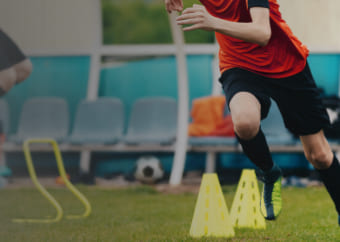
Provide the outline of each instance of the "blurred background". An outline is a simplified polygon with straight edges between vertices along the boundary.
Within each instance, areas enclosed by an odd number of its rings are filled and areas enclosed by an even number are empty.
[[[115,98],[121,101],[123,108],[123,136],[128,133],[134,104],[143,98],[168,98],[177,101],[179,88],[177,80],[176,49],[167,13],[162,0],[57,0],[0,0],[0,28],[10,36],[30,58],[33,64],[33,72],[28,80],[12,89],[3,99],[8,105],[8,124],[7,137],[19,134],[24,104],[33,98],[58,97],[67,103],[67,133],[59,143],[63,143],[75,130],[76,116],[80,103],[85,100],[97,100],[101,98]],[[291,27],[294,33],[311,51],[308,60],[317,83],[325,96],[339,96],[340,38],[339,26],[340,20],[340,2],[336,0],[278,0],[284,18]],[[215,56],[218,50],[213,33],[198,30],[184,34],[188,77],[188,106],[190,111],[194,99],[221,93]],[[168,178],[172,168],[175,150],[173,141],[168,150],[158,144],[154,149],[149,147],[143,148],[143,142],[137,152],[124,146],[115,148],[110,152],[93,151],[83,172],[91,173],[91,177],[109,178],[121,173],[128,176],[134,171],[137,159],[148,154],[159,159]],[[227,182],[243,168],[252,167],[246,157],[238,152],[221,152],[214,153],[215,171],[221,174],[221,180]],[[274,158],[285,170],[286,174],[299,174],[308,177],[312,170],[301,152],[280,152],[274,154]],[[18,143],[5,146],[5,160],[14,177],[27,175],[23,152],[14,148]],[[184,172],[196,171],[205,172],[208,149],[202,152],[195,152],[189,149],[186,155]],[[79,175],[80,162],[83,151],[78,145],[78,149],[63,149],[64,163],[71,177]],[[53,155],[45,152],[35,152],[36,169],[43,175],[53,175],[57,173]],[[199,2],[194,0],[184,0],[185,8]],[[278,126],[278,121],[274,118],[271,122]],[[192,121],[188,115],[188,123]]]

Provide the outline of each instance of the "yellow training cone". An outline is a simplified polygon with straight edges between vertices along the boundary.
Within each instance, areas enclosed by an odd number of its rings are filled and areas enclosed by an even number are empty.
[[[241,228],[266,229],[265,219],[260,212],[260,195],[257,181],[256,176],[254,170],[244,169],[242,172],[241,176],[234,199],[231,209],[230,216],[234,227]]]
[[[202,180],[198,197],[190,230],[190,236],[197,237],[207,236],[222,237],[234,237],[235,233],[231,222],[227,208],[218,178],[216,174],[204,174]]]

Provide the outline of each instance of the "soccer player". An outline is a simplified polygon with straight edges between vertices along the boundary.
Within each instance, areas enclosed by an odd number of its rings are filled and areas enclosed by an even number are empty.
[[[14,42],[0,29],[0,96],[4,95],[15,85],[23,81],[28,78],[28,77],[32,71],[32,65],[29,59],[25,56]]]
[[[4,95],[15,85],[20,83],[29,77],[32,71],[32,65],[29,59],[25,56],[14,42],[0,29],[0,97]],[[0,119],[0,166],[4,166],[5,160],[4,162],[2,147],[5,140],[5,136],[3,128],[3,124]]]
[[[267,220],[275,220],[281,211],[281,181],[282,173],[280,169],[273,161],[265,138],[260,126],[260,120],[266,117],[271,103],[270,98],[277,102],[287,128],[294,134],[300,137],[306,157],[319,173],[336,207],[339,216],[340,213],[340,166],[323,133],[323,128],[329,124],[329,118],[322,104],[313,78],[307,62],[308,50],[293,34],[291,30],[282,18],[277,0],[200,0],[203,5],[198,5],[185,9],[177,19],[177,24],[184,25],[184,31],[199,29],[215,32],[220,48],[219,54],[221,75],[220,80],[224,90],[234,125],[235,132],[244,152],[259,169],[259,177],[264,183],[260,207],[262,213]],[[184,10],[182,0],[165,0],[165,5],[168,12]]]

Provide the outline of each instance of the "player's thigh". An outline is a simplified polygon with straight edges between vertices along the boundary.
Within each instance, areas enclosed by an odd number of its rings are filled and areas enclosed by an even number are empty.
[[[1,95],[5,94],[7,92],[15,85],[16,81],[17,78],[15,69],[12,67],[0,71],[0,89]]]
[[[28,59],[26,59],[22,61],[15,65],[14,64],[14,68],[16,72],[17,78],[16,83],[20,83],[26,79],[28,78],[32,71],[32,64],[30,60]]]

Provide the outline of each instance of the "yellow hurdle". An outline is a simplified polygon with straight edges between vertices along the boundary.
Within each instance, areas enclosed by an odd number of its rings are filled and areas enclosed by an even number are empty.
[[[60,175],[66,186],[81,202],[84,205],[85,209],[84,213],[79,215],[70,215],[66,218],[73,219],[84,218],[89,216],[91,212],[91,206],[89,202],[84,195],[77,190],[67,178],[63,163],[62,157],[58,145],[56,141],[52,139],[27,139],[23,145],[24,153],[29,173],[31,178],[33,182],[36,187],[40,192],[55,208],[57,212],[56,217],[52,219],[13,219],[14,222],[18,222],[41,223],[52,223],[57,222],[61,220],[63,216],[63,210],[61,206],[53,196],[42,186],[38,180],[33,163],[31,154],[29,146],[33,143],[44,143],[52,145]]]

